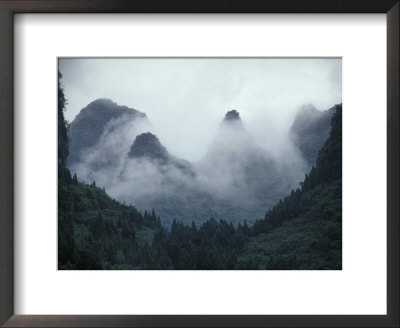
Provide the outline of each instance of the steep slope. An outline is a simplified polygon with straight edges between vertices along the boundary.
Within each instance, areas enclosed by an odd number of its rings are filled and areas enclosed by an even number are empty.
[[[75,173],[72,178],[69,169],[65,165],[68,154],[68,142],[66,126],[63,113],[66,101],[60,82],[61,74],[59,74],[58,93],[58,129],[62,131],[58,137],[58,145],[63,150],[58,152],[58,270],[124,269],[157,268],[161,265],[164,269],[170,267],[170,263],[161,260],[154,264],[149,257],[148,250],[153,241],[153,236],[161,230],[160,219],[156,216],[155,212],[142,214],[133,207],[124,205],[109,197],[104,190],[96,186],[94,182],[90,185],[79,182]],[[163,256],[163,249],[158,253]]]
[[[109,123],[113,120],[123,117],[125,122],[137,119],[145,119],[146,115],[143,113],[131,108],[124,106],[120,106],[108,99],[97,99],[89,104],[84,108],[80,112],[68,127],[69,145],[68,167],[77,163],[80,159],[81,154],[88,148],[95,146],[99,141],[108,123]]]
[[[159,140],[154,134],[149,132],[138,135],[131,146],[128,156],[130,158],[139,158],[143,157],[157,160],[161,162],[167,162],[170,156],[166,148],[161,144]]]
[[[189,225],[193,221],[200,224],[211,217],[228,217],[234,221],[243,220],[243,215],[248,214],[245,209],[241,209],[237,204],[231,204],[216,197],[203,187],[199,181],[197,172],[191,163],[171,155],[154,134],[147,132],[137,136],[131,146],[118,180],[110,189],[110,193],[119,199],[133,204],[141,210],[154,208],[161,217],[163,226],[169,229],[174,219]]]
[[[246,244],[242,259],[257,264],[260,268],[271,269],[341,269],[342,259],[342,105],[334,106],[335,113],[331,120],[332,126],[329,137],[319,152],[316,165],[306,177],[300,188],[281,201],[268,212],[263,220],[257,221],[253,227],[254,237]]]
[[[98,187],[93,183],[89,185],[78,182],[76,176],[71,178],[68,168],[60,169],[58,184],[58,268],[68,270],[77,269],[81,270],[92,269],[129,269],[140,268],[143,264],[143,249],[151,245],[154,235],[161,229],[160,220],[154,213],[142,215],[135,207],[122,204],[109,197],[104,190]]]
[[[335,110],[335,107],[325,111],[319,111],[312,105],[306,105],[300,108],[290,129],[290,135],[292,140],[299,150],[302,156],[310,167],[315,164],[319,151],[325,142],[329,135],[331,118]]]
[[[264,211],[289,192],[293,186],[293,182],[288,179],[288,175],[284,173],[284,170],[268,152],[256,144],[246,129],[240,115],[236,110],[227,112],[220,126],[216,136],[207,153],[197,166],[200,178],[205,188],[225,201],[234,204],[246,210],[248,214],[247,220],[251,221],[255,218],[261,217]]]
[[[198,163],[193,164],[172,156],[155,135],[149,132],[138,135],[131,146],[117,182],[108,189],[116,198],[134,204],[141,210],[154,208],[162,218],[164,227],[169,227],[174,219],[189,225],[193,220],[198,225],[213,217],[218,219],[222,218],[235,223],[244,221],[253,222],[264,215],[266,209],[269,208],[290,191],[294,182],[289,180],[283,170],[266,151],[256,144],[247,132],[239,114],[235,109],[226,113],[222,121],[217,134],[206,156]]]
[[[163,166],[168,165],[174,166],[178,169],[187,174],[194,175],[190,162],[176,157],[172,155],[168,152],[167,148],[162,145],[159,140],[157,136],[149,132],[140,134],[136,137],[127,155],[128,159],[137,160],[146,160]]]

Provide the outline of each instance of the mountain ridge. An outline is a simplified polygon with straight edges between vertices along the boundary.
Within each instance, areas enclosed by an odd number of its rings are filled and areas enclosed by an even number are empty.
[[[85,149],[93,146],[98,142],[106,125],[112,120],[126,115],[126,120],[147,119],[146,114],[135,109],[125,106],[121,106],[109,99],[105,98],[100,98],[91,102],[81,110],[72,122],[68,125],[69,145],[69,156],[67,162],[69,167],[78,161],[81,155],[81,154]]]

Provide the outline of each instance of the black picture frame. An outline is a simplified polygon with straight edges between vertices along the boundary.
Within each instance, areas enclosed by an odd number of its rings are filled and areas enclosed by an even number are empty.
[[[0,197],[0,323],[6,327],[399,327],[399,147],[399,0],[393,0],[218,0],[24,0],[0,0]],[[13,16],[17,13],[385,13],[387,17],[387,315],[258,315],[254,316],[194,315],[162,315],[158,316],[146,315],[119,315],[115,316],[99,315],[14,315],[13,299],[13,212],[14,190],[13,97]]]

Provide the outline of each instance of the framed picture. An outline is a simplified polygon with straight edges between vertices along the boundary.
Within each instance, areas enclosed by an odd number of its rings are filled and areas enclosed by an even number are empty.
[[[0,321],[5,327],[28,326],[244,326],[287,327],[316,326],[399,327],[398,249],[399,58],[399,1],[303,2],[291,0],[281,2],[239,3],[179,2],[94,1],[83,3],[64,1],[1,1],[1,123],[1,223]]]

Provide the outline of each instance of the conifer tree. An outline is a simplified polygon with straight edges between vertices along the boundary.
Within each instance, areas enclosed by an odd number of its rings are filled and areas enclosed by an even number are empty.
[[[58,72],[58,165],[64,167],[65,167],[67,158],[69,153],[68,146],[68,138],[67,133],[66,122],[64,116],[64,112],[66,104],[67,103],[65,98],[64,91],[61,85],[61,80],[62,76],[60,72]]]

